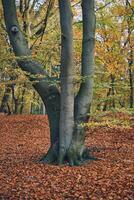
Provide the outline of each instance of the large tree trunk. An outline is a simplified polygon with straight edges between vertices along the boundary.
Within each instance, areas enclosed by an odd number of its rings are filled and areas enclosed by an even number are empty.
[[[62,39],[62,55],[61,63],[62,61],[61,68],[61,102],[60,125],[60,133],[59,148],[59,152],[57,151],[58,158],[60,164],[64,163],[64,161],[68,161],[71,166],[80,164],[87,159],[95,159],[90,156],[88,150],[84,145],[85,139],[85,128],[82,124],[88,122],[90,109],[93,93],[93,87],[94,65],[94,54],[95,32],[95,19],[94,4],[94,0],[82,0],[83,22],[83,31],[82,54],[82,68],[81,75],[84,79],[84,82],[82,82],[79,92],[75,99],[75,104],[73,108],[74,101],[73,103],[73,85],[72,80],[73,82],[72,76],[73,78],[72,61],[73,56],[72,53],[72,19],[70,5],[69,1],[62,0],[62,1],[59,0],[60,10],[61,23]],[[72,115],[74,111],[74,116]]]
[[[60,17],[61,29],[61,39],[62,37],[61,46],[61,73],[60,77],[61,83],[61,98],[60,127],[59,134],[60,132],[59,145],[59,163],[63,163],[66,154],[69,148],[72,138],[73,129],[74,123],[74,102],[73,81],[73,44],[72,23],[72,18],[71,5],[70,0],[59,0]]]
[[[32,59],[30,49],[28,48],[28,44],[21,30],[20,29],[19,24],[17,18],[15,2],[15,0],[2,0],[5,21],[7,32],[9,36],[10,42],[13,48],[13,50],[17,58],[18,65],[19,65],[22,70],[28,73],[27,75],[32,82],[33,80],[33,86],[39,94],[41,97],[45,105],[47,112],[50,126],[51,138],[51,146],[54,146],[53,145],[59,136],[59,126],[60,106],[60,94],[57,88],[48,83],[50,80],[40,63]]]
[[[94,0],[82,0],[83,24],[82,61],[82,67],[81,74],[84,79],[82,83],[74,104],[73,83],[73,56],[72,33],[72,16],[71,9],[70,0],[59,0],[60,15],[61,31],[62,37],[61,60],[61,95],[56,87],[52,86],[48,83],[50,78],[47,75],[40,64],[32,59],[30,53],[27,43],[19,27],[16,14],[15,0],[2,0],[4,11],[5,21],[10,40],[15,54],[20,59],[17,59],[19,65],[21,69],[29,73],[28,76],[31,81],[33,81],[33,85],[34,87],[41,97],[45,105],[50,125],[51,139],[51,145],[49,150],[47,154],[41,160],[42,162],[49,163],[57,161],[61,164],[65,162],[63,161],[68,161],[70,165],[77,165],[81,163],[87,154],[87,150],[84,146],[85,136],[85,129],[83,123],[87,122],[89,117],[90,107],[92,99],[93,89],[94,61],[95,23]]]
[[[81,75],[84,81],[81,84],[80,89],[75,99],[75,104],[74,111],[75,123],[72,142],[69,150],[70,164],[73,165],[77,165],[86,158],[89,157],[88,152],[84,145],[85,139],[85,127],[82,125],[87,122],[89,118],[90,108],[92,100],[93,92],[93,86],[94,66],[94,54],[95,34],[95,26],[96,22],[94,8],[94,0],[82,0],[82,4],[83,24],[83,31],[82,52],[82,66]]]

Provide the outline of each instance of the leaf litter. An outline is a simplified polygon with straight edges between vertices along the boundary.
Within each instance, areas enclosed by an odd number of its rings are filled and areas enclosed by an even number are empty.
[[[16,115],[8,116],[0,115],[0,192],[0,200],[80,200],[134,200],[134,126],[125,129],[112,127],[104,127],[88,128],[86,139],[86,144],[94,156],[100,158],[98,161],[92,161],[82,166],[75,167],[65,166],[60,166],[41,164],[38,161],[47,151],[49,147],[49,126],[47,116],[35,115]],[[132,116],[130,120],[134,120]]]

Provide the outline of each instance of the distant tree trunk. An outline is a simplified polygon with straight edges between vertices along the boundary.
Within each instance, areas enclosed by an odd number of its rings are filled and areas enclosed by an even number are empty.
[[[96,110],[99,110],[97,111],[101,110],[102,102],[98,103],[96,106]]]
[[[24,106],[24,100],[26,89],[25,90],[26,85],[24,83],[24,87],[22,91],[21,98],[20,103],[21,101],[20,108],[20,114],[24,113],[23,112]]]
[[[30,107],[30,114],[34,114],[33,109],[34,111],[34,105],[32,100]],[[35,100],[35,99],[36,94],[34,90],[33,93],[33,98],[32,96],[33,100]]]
[[[133,79],[132,66],[132,61],[129,61],[129,70],[128,68],[129,72],[129,76],[130,88],[130,108],[134,108],[134,88]]]
[[[125,107],[125,99],[121,99],[123,100],[119,100],[119,105],[120,103],[121,108]]]
[[[106,100],[103,107],[103,111],[106,111],[107,109],[108,104],[108,100]],[[107,98],[110,96],[111,92],[111,86],[108,90],[106,97]]]
[[[8,102],[7,105],[8,110],[7,114],[10,115],[12,114],[10,113],[12,113]]]
[[[116,109],[115,108],[115,101],[114,97],[115,93],[115,76],[113,75],[111,75],[111,87],[112,101],[112,108]]]
[[[115,76],[111,74],[110,77],[111,81],[110,86],[107,93],[107,98],[111,95],[112,97],[112,108],[115,108],[115,99],[114,101],[115,89],[114,87],[115,83]],[[103,111],[106,111],[107,109],[108,103],[109,105],[109,101],[108,98],[105,102],[103,107]]]
[[[133,65],[134,61],[133,52],[133,41],[131,41],[131,34],[133,34],[133,27],[132,25],[133,21],[132,23],[133,17],[132,18],[133,14],[132,14],[131,18],[130,15],[127,19],[127,27],[128,37],[129,35],[128,40],[128,48],[129,46],[128,59],[127,57],[128,61],[128,65],[129,79],[130,88],[129,103],[130,107],[129,105],[130,108],[134,108],[134,74]],[[129,6],[129,2],[130,1],[126,0],[126,12],[128,11],[130,4]]]
[[[11,114],[11,112],[10,107],[8,102],[10,97],[11,87],[10,86],[6,86],[5,89],[4,96],[3,96],[0,108],[0,112]]]
[[[130,101],[129,99],[130,104],[130,108],[134,108],[134,90],[133,75],[134,75],[133,72],[132,68],[133,64],[133,51],[131,47],[130,58],[129,60],[128,58],[128,66],[129,76],[130,90]]]
[[[15,85],[13,84],[11,85],[12,97],[12,104],[14,105],[12,111],[13,109],[13,113],[16,114],[18,113],[18,100],[15,95]]]

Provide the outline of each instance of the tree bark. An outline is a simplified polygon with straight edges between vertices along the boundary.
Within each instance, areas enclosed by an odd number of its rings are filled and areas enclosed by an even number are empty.
[[[132,33],[133,30],[132,21],[133,18],[132,17],[128,17],[127,20],[127,27],[128,37],[129,35],[128,39],[128,43],[129,49],[128,56],[127,61],[128,59],[128,65],[129,79],[130,87],[129,102],[130,108],[134,108],[134,82],[133,73],[134,75],[133,66],[134,61],[133,52],[133,41],[131,41],[131,37],[130,37]],[[129,2],[130,1],[126,0],[126,13],[129,9]]]
[[[9,84],[8,86],[6,86],[3,98],[2,99],[1,105],[0,108],[0,112],[7,113],[8,113],[10,116],[11,112],[8,102],[10,97],[11,87]]]
[[[134,87],[133,84],[134,86],[133,81],[132,68],[132,67],[133,66],[129,64],[129,75],[130,89],[130,108],[134,108]]]
[[[23,113],[24,105],[24,100],[26,89],[25,90],[26,84],[24,84],[24,86],[22,87],[24,87],[22,91],[21,98],[20,102],[21,102],[20,106],[20,110],[19,113],[22,114]]]
[[[89,157],[88,152],[84,145],[85,137],[85,128],[84,123],[88,122],[90,110],[93,94],[93,88],[94,68],[94,55],[95,35],[95,29],[96,19],[94,9],[94,0],[82,0],[82,5],[83,25],[83,31],[82,52],[82,64],[81,75],[83,79],[82,83],[81,84],[80,89],[75,99],[75,106],[74,111],[75,123],[72,142],[69,150],[70,164],[73,165],[79,165],[80,162],[84,159],[88,157]]]
[[[27,75],[32,82],[33,80],[33,86],[37,92],[38,92],[42,99],[45,105],[47,112],[50,126],[51,138],[51,145],[52,147],[59,136],[59,128],[60,98],[60,94],[57,88],[48,83],[50,80],[40,63],[39,63],[31,58],[31,53],[29,47],[28,49],[28,44],[20,28],[17,17],[16,11],[15,0],[2,0],[3,8],[4,12],[4,16],[7,32],[9,36],[10,42],[13,48],[13,50],[17,58],[18,65],[19,65],[22,70],[28,73]]]
[[[13,84],[11,85],[12,97],[12,108],[13,106],[12,110],[14,114],[18,114],[18,100],[15,95],[15,84]]]
[[[94,54],[95,32],[95,23],[94,0],[82,0],[83,26],[82,58],[82,67],[81,74],[84,79],[80,87],[80,89],[75,99],[74,100],[73,85],[73,49],[72,18],[71,5],[70,0],[59,0],[60,17],[61,31],[61,77],[61,95],[56,87],[48,83],[50,79],[40,64],[32,59],[28,45],[26,40],[20,29],[17,18],[16,13],[15,0],[2,0],[4,10],[4,14],[7,30],[10,40],[12,46],[15,54],[18,58],[17,61],[22,70],[26,71],[29,78],[33,83],[34,87],[41,97],[45,105],[50,125],[51,141],[51,145],[49,150],[47,154],[42,157],[41,161],[46,163],[50,163],[58,160],[59,164],[65,163],[63,161],[68,161],[70,165],[78,165],[88,156],[89,157],[88,152],[84,145],[85,137],[85,128],[82,124],[88,121],[93,92],[94,61]]]
[[[73,82],[73,43],[72,22],[72,16],[71,5],[70,0],[59,0],[60,17],[61,31],[61,73],[60,77],[61,83],[61,100],[60,125],[59,152],[59,163],[63,163],[65,155],[69,148],[71,142],[73,130],[74,122],[74,103]]]
[[[112,106],[115,110],[115,105],[116,107],[115,102],[114,96],[115,94],[115,76],[113,75],[111,75],[111,85],[112,89],[111,87],[112,91]]]
[[[112,96],[112,107],[115,108],[115,102],[114,98],[115,92],[115,86],[114,88],[115,84],[115,76],[111,74],[110,77],[111,81],[109,89],[107,93],[107,98],[108,98],[111,94]],[[106,111],[108,106],[108,102],[109,104],[109,108],[110,106],[111,100],[110,103],[108,99],[107,99],[106,100],[103,107],[103,111]]]
[[[106,99],[104,103],[103,109],[101,110],[106,111],[107,109],[108,103],[108,99]],[[106,97],[108,98],[110,96],[111,92],[111,86],[108,90]]]
[[[130,89],[130,93],[129,97],[130,95],[129,100],[130,108],[134,108],[134,85],[133,81],[134,83],[133,78],[133,68],[132,70],[133,62],[133,51],[131,45],[130,48],[130,55],[128,61],[128,67],[129,77]]]

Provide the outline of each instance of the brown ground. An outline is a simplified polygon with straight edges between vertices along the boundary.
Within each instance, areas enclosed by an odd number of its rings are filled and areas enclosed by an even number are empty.
[[[93,154],[102,159],[98,161],[93,161],[81,167],[58,166],[39,164],[38,161],[47,150],[49,145],[49,132],[47,118],[43,116],[6,116],[0,115],[0,200],[44,200],[65,200],[63,199],[72,200],[114,200],[134,200],[134,156],[133,151],[134,127],[128,128],[129,129],[117,128],[99,127],[88,131],[86,142],[90,147]],[[134,118],[130,119],[134,121]]]

